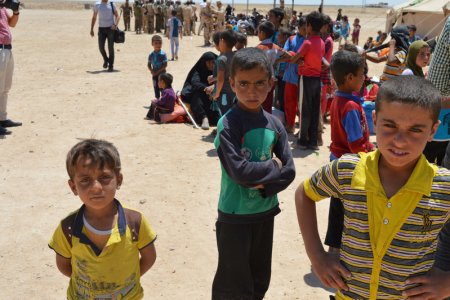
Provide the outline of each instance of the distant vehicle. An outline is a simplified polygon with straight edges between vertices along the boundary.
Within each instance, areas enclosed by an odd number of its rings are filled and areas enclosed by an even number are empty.
[[[387,7],[390,5],[386,2],[380,2],[376,4],[366,4],[365,7],[373,7],[380,8]]]

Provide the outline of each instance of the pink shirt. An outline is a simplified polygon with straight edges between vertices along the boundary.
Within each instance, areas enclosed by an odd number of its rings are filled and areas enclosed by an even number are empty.
[[[299,67],[298,71],[299,75],[310,77],[320,77],[321,72],[322,58],[325,53],[325,48],[324,43],[320,36],[316,35],[307,38],[302,45],[298,52],[302,55],[304,60],[304,64]]]
[[[10,28],[8,22],[8,16],[5,8],[0,8],[0,44],[5,44],[3,45],[11,44],[12,36],[10,30]]]

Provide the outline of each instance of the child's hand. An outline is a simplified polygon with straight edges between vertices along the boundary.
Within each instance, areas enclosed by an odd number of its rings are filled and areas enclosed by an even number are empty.
[[[339,252],[333,251],[327,252],[323,251],[315,255],[314,259],[315,260],[311,259],[312,267],[313,271],[320,280],[325,286],[337,289],[344,290],[348,290],[348,287],[345,283],[343,278],[351,278],[351,273],[339,262]]]
[[[204,90],[204,91],[207,95],[211,95],[214,88],[214,85],[213,85],[206,87]]]
[[[422,300],[431,299],[445,299],[450,296],[450,272],[446,272],[434,267],[425,275],[411,278],[406,281],[407,284],[419,284],[418,286],[409,289],[403,292],[402,295],[408,297],[408,299]]]

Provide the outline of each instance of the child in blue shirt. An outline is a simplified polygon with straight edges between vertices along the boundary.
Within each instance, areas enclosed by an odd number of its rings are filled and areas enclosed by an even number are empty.
[[[158,77],[160,73],[165,73],[167,66],[167,57],[166,53],[162,49],[162,37],[159,35],[154,35],[152,38],[152,45],[154,49],[150,54],[148,58],[148,68],[152,75],[153,86],[154,88],[155,98],[160,98],[160,91],[158,85]]]

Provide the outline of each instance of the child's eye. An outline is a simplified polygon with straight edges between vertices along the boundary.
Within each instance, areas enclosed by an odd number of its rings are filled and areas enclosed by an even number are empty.
[[[89,183],[90,182],[90,178],[84,177],[86,178],[82,178],[80,181],[80,183],[85,184]]]
[[[389,124],[384,124],[384,127],[391,128],[395,128],[395,125],[391,124],[387,123]]]
[[[411,128],[410,131],[416,133],[420,133],[423,131],[421,129],[417,128]]]

